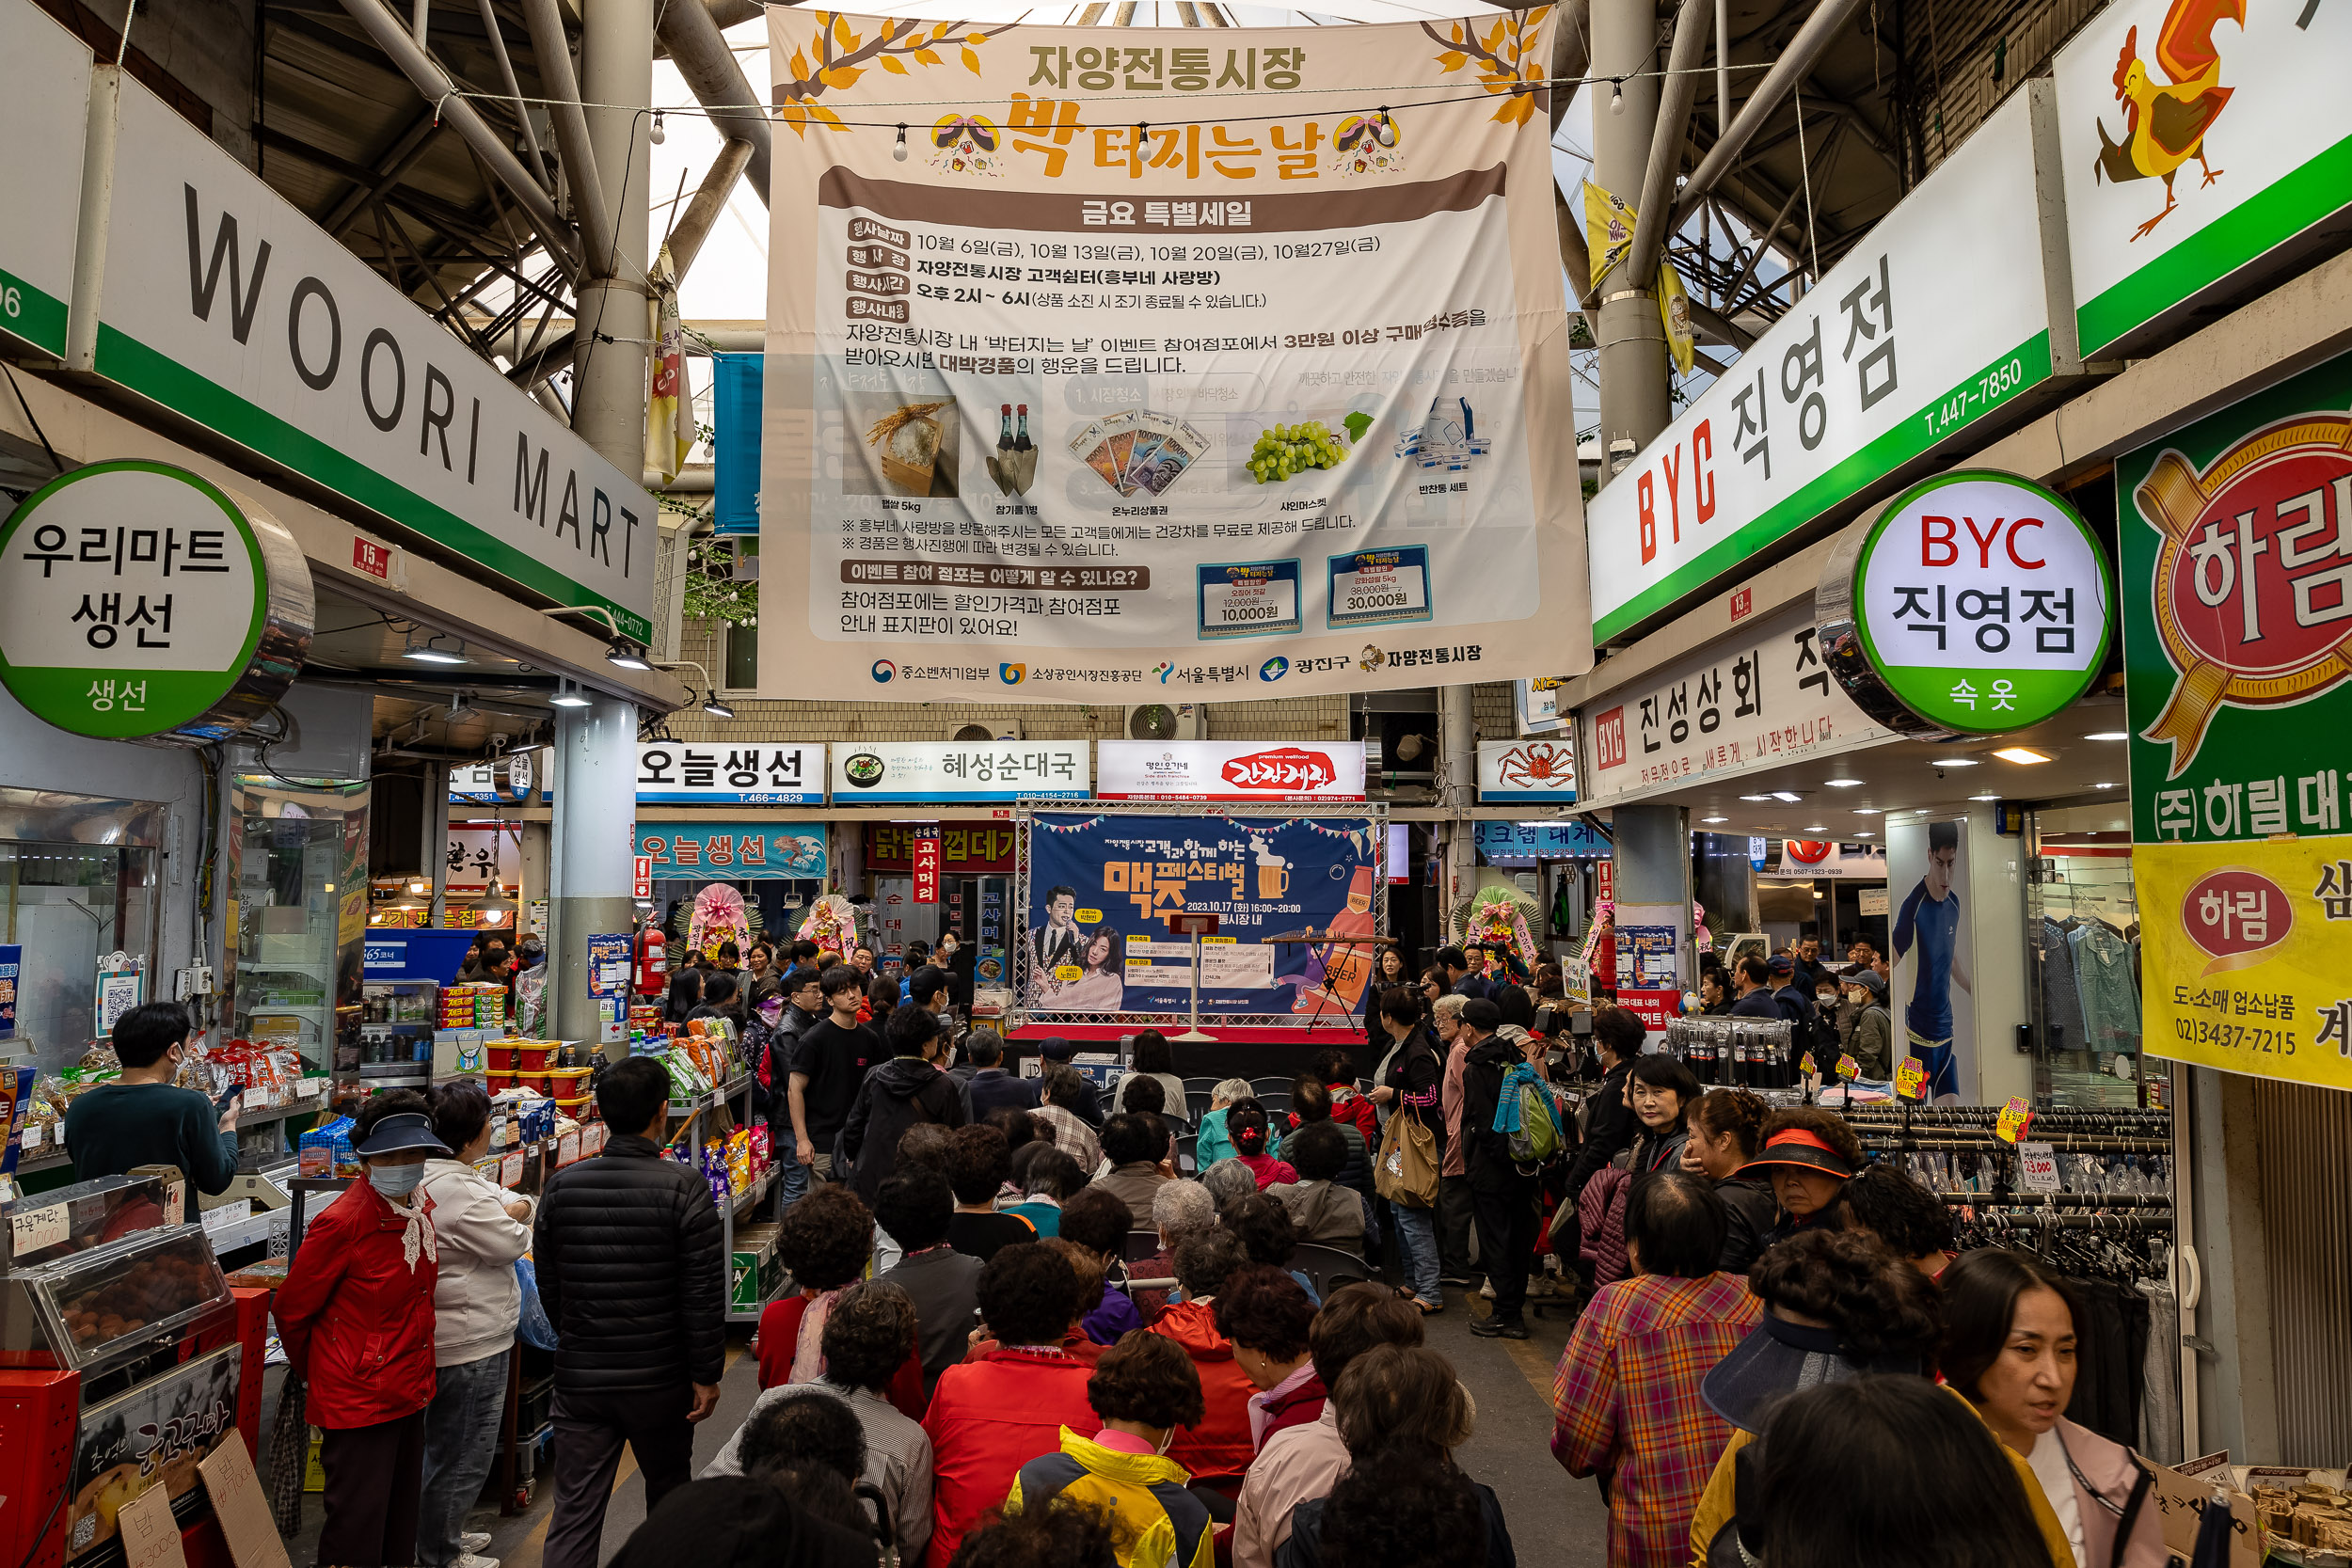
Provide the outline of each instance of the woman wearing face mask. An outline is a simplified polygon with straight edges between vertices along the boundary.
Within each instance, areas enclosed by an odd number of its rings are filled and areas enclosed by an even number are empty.
[[[2068,1538],[2075,1568],[2162,1568],[2169,1560],[2156,1510],[2149,1497],[2150,1478],[2126,1449],[2065,1418],[2076,1378],[2080,1311],[2070,1286],[2036,1259],[2014,1251],[1985,1249],[1964,1254],[1942,1275],[1946,1328],[1939,1363],[1948,1385],[1969,1400],[2003,1444],[2026,1459]]]
[[[425,1099],[413,1091],[396,1090],[374,1096],[357,1116],[352,1144],[365,1173],[310,1222],[273,1308],[291,1371],[308,1379],[307,1419],[323,1430],[326,1519],[317,1548],[318,1560],[357,1568],[416,1563],[426,1409],[436,1391],[436,1291],[438,1248],[426,1195],[418,1191],[428,1156],[453,1152],[433,1130]]]

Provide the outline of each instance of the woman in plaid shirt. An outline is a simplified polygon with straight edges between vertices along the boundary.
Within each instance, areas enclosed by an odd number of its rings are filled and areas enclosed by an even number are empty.
[[[1687,1560],[1692,1513],[1733,1429],[1703,1402],[1699,1386],[1706,1373],[1756,1326],[1762,1307],[1741,1278],[1716,1270],[1728,1223],[1724,1203],[1707,1181],[1681,1172],[1663,1172],[1640,1180],[1628,1197],[1624,1227],[1634,1275],[1600,1289],[1578,1322],[1556,1371],[1553,1454],[1573,1476],[1605,1475],[1611,1515],[1609,1561],[1616,1568],[1677,1568]]]

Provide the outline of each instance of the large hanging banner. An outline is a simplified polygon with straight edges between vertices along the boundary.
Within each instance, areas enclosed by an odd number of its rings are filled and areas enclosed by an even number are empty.
[[[1039,814],[1030,835],[1027,925],[1019,941],[1019,999],[1042,1013],[1181,1013],[1190,1003],[1192,943],[1168,932],[1168,915],[1182,912],[1215,914],[1219,930],[1203,942],[1200,1004],[1203,1012],[1337,1019],[1357,1010],[1376,949],[1344,942],[1267,944],[1263,938],[1301,928],[1374,936],[1380,838],[1369,819]]]
[[[1469,21],[1282,30],[1070,28],[871,18],[775,7],[769,11],[778,119],[759,525],[771,591],[804,579],[806,607],[779,600],[761,623],[762,666],[777,696],[818,683],[879,697],[1152,701],[1383,689],[1589,669],[1582,520],[1543,75],[1552,23],[1549,7]]]

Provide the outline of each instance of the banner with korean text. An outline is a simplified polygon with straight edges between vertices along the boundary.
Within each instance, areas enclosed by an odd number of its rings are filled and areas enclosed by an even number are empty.
[[[2233,1070],[2352,1088],[2352,834],[2345,831],[2352,780],[2340,739],[2352,723],[2352,356],[2325,363],[2119,459],[2116,475],[2131,772],[2134,875],[2144,926],[2143,1036],[2147,1052]]]
[[[1359,1010],[1376,948],[1343,939],[1375,936],[1381,834],[1364,819],[1038,814],[1029,833],[1026,927],[1016,947],[1021,1000],[1040,1013],[1173,1014],[1184,1011],[1191,996],[1192,943],[1168,932],[1167,916],[1182,912],[1214,914],[1219,932],[1203,942],[1200,1001],[1203,1013],[1342,1019]],[[1263,939],[1306,927],[1340,940],[1271,945]]]
[[[1216,32],[949,23],[771,8],[777,134],[759,519],[771,587],[804,579],[807,599],[762,618],[763,671],[894,700],[1175,701],[1359,690],[1589,669],[1582,520],[1543,75],[1555,18],[1547,6],[1470,21]]]

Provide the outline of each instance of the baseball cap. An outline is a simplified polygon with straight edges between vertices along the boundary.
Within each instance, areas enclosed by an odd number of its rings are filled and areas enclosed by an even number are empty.
[[[1758,1154],[1736,1173],[1742,1175],[1773,1165],[1800,1167],[1833,1176],[1840,1180],[1850,1180],[1855,1173],[1843,1155],[1819,1134],[1804,1127],[1786,1127],[1771,1135]]]
[[[1842,979],[1843,984],[1860,985],[1875,998],[1882,1001],[1886,997],[1886,984],[1884,979],[1875,972],[1867,968],[1860,968],[1847,974]]]
[[[1057,1062],[1070,1062],[1076,1053],[1076,1046],[1065,1037],[1057,1036],[1044,1037],[1039,1044],[1039,1053],[1045,1061]]]
[[[1768,973],[1774,975],[1792,975],[1794,969],[1794,961],[1791,956],[1785,954],[1774,954],[1767,961]]]

